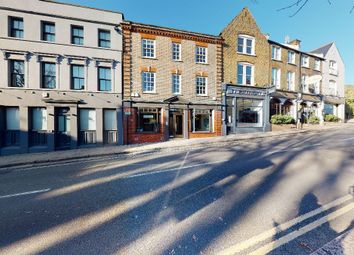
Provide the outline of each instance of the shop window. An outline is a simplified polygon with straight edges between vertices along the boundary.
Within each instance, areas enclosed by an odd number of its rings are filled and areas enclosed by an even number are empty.
[[[193,113],[193,132],[212,132],[212,110],[194,110]]]
[[[19,108],[17,107],[6,107],[5,110],[5,128],[3,136],[3,146],[7,147],[8,146],[19,146],[20,144],[20,127]]]
[[[30,141],[30,146],[45,146],[47,143],[47,109],[38,107],[39,108],[32,108],[31,111],[31,116],[30,131],[29,135]]]
[[[138,109],[138,114],[137,119],[138,117],[138,123],[137,132],[149,132],[158,133],[160,130],[160,109],[152,108],[140,108],[142,109]]]
[[[95,109],[80,109],[79,120],[79,141],[81,145],[95,144],[96,142],[96,113]]]
[[[117,133],[118,135],[117,128],[117,111],[114,109],[105,109],[104,112],[104,143],[107,144],[113,144],[117,143]]]
[[[242,127],[262,127],[263,115],[263,100],[243,99],[239,98],[241,99],[237,99],[237,126]]]

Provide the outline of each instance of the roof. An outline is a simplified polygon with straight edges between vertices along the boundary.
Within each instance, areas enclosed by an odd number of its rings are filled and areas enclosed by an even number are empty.
[[[294,48],[278,42],[272,40],[268,40],[269,43],[271,44],[275,44],[279,46],[293,51],[299,53],[303,54],[316,58],[323,60],[325,60],[325,58],[312,54],[314,52],[306,52],[295,49]]]
[[[311,52],[311,53],[320,54],[326,55],[331,47],[334,45],[334,42],[332,42],[330,43],[325,45],[319,48],[312,51]]]
[[[123,26],[126,25],[130,26],[129,25],[145,29],[149,29],[157,31],[160,31],[169,32],[181,34],[189,36],[193,36],[206,38],[219,41],[219,42],[223,42],[223,39],[219,36],[218,36],[207,34],[185,30],[160,26],[153,25],[149,24],[140,23],[131,21],[124,21],[120,24]]]

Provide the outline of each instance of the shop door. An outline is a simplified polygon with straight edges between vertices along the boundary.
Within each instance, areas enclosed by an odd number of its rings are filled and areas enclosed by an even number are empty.
[[[170,112],[169,123],[169,134],[171,138],[182,138],[183,136],[183,115],[181,112],[175,111],[177,112],[172,111]]]
[[[70,148],[71,143],[70,126],[70,109],[68,108],[56,108],[55,113],[55,145],[57,149],[65,149]]]

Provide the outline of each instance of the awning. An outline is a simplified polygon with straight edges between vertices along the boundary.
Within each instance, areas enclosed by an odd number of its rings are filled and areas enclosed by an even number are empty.
[[[291,92],[281,91],[278,90],[270,95],[273,97],[278,98],[283,98],[293,100],[297,98],[297,95],[296,94]]]
[[[316,102],[321,102],[321,100],[319,96],[304,94],[302,95],[302,99],[303,101]]]
[[[190,102],[183,99],[177,96],[174,96],[163,100],[163,103],[166,103],[171,104],[177,102],[181,104],[190,104]]]
[[[324,102],[328,104],[337,105],[343,104],[345,103],[345,99],[343,98],[335,97],[331,97],[327,96],[324,98]]]

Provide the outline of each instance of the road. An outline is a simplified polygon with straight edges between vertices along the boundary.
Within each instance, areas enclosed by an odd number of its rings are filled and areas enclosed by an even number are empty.
[[[4,171],[0,169],[0,254],[173,254],[313,254],[324,245],[333,243],[335,239],[354,231],[354,199],[349,190],[354,184],[354,125],[344,129],[330,130],[308,134],[297,134],[287,137],[272,138],[201,148],[186,148],[127,157],[105,158],[93,161],[67,162],[28,168],[19,167]],[[353,254],[349,244],[340,248],[342,254]]]

